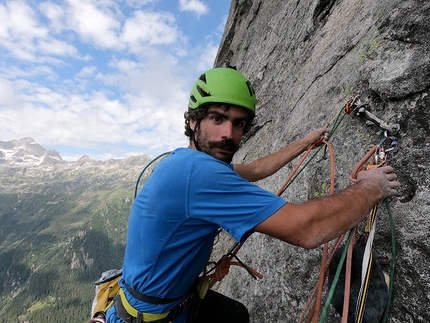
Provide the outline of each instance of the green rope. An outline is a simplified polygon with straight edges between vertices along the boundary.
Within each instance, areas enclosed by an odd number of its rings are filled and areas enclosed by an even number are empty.
[[[137,181],[136,182],[134,194],[134,198],[136,198],[138,191],[138,187],[140,180],[144,173],[150,166],[151,165],[155,162],[160,158],[171,153],[171,151],[169,151],[164,153],[163,153],[158,156],[149,162],[144,168],[138,177]]]
[[[330,139],[333,134],[338,128],[347,114],[341,112],[344,112],[344,108],[342,108],[338,113],[332,127],[332,129],[329,134],[328,139]]]
[[[321,323],[325,322],[327,317],[331,301],[334,295],[335,289],[337,284],[339,280],[340,274],[344,264],[349,244],[351,243],[352,238],[354,234],[355,229],[351,229],[349,233],[348,237],[346,241],[345,246],[340,259],[335,275],[333,279],[331,287],[327,298],[320,318],[319,323]]]
[[[387,210],[389,218],[391,234],[392,250],[392,256],[390,272],[390,278],[388,296],[387,302],[383,318],[381,323],[385,323],[387,322],[390,309],[392,302],[392,296],[393,292],[394,280],[396,257],[396,244],[394,224],[392,212],[387,198],[384,200]],[[319,323],[323,323],[326,321],[330,304],[334,294],[334,291],[338,282],[341,270],[343,266],[345,260],[348,247],[351,241],[351,238],[354,230],[353,228],[350,232],[347,240],[340,260],[325,304],[320,318]]]
[[[294,181],[299,175],[306,167],[315,157],[323,147],[321,146],[307,161],[297,172],[292,178],[290,181],[280,193],[279,196],[281,196],[285,191]]]
[[[339,127],[343,120],[347,114],[344,112],[344,108],[342,108],[338,113],[336,117],[331,130],[328,136],[328,139],[326,140],[330,140],[330,139],[334,133]],[[324,152],[323,158],[321,159],[327,159],[326,155],[327,153],[327,147],[326,145]],[[345,113],[342,113],[343,112]]]
[[[279,196],[281,196],[285,191],[294,181],[307,166],[316,156],[321,150],[323,147],[322,145],[307,161],[297,172],[292,178],[290,181],[280,193]],[[330,132],[328,136],[328,140],[331,138],[334,133],[339,127],[341,123],[346,115],[346,113],[342,113],[343,111],[343,107],[337,114],[334,122]],[[319,161],[327,159],[326,154],[327,150],[327,146],[324,146],[325,148],[324,154],[321,160]]]
[[[391,234],[392,250],[392,256],[390,270],[390,277],[388,297],[386,308],[384,314],[384,316],[382,320],[382,323],[386,323],[388,319],[389,311],[391,306],[394,282],[395,267],[396,261],[396,244],[395,233],[394,222],[393,217],[388,199],[384,199],[384,200],[389,218]]]

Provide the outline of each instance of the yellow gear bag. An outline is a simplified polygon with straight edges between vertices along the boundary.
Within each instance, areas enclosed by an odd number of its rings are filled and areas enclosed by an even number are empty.
[[[122,270],[113,269],[103,272],[101,278],[95,282],[96,288],[95,293],[95,297],[93,301],[91,312],[91,316],[92,318],[100,316],[104,317],[107,310],[113,303],[113,297],[119,293],[120,287],[118,283],[122,276]]]

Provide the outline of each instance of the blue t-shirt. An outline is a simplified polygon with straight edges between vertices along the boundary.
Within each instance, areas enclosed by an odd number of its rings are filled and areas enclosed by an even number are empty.
[[[232,170],[233,166],[216,159],[202,152],[186,148],[179,148],[164,160],[159,163],[137,197],[132,208],[129,221],[123,271],[123,279],[134,289],[147,295],[164,298],[182,298],[177,302],[165,305],[153,305],[136,300],[125,291],[131,305],[142,312],[157,313],[164,313],[181,302],[207,262],[211,252],[214,240],[220,227],[230,233],[237,241],[242,242],[252,233],[252,229],[269,217],[287,202],[283,199],[245,180]]]

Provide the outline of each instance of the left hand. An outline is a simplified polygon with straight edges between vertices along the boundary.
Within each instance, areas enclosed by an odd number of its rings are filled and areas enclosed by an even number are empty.
[[[327,128],[319,128],[317,129],[312,131],[305,136],[302,140],[306,149],[304,150],[306,150],[312,145],[316,142],[323,139],[326,140],[328,139],[329,131],[329,129]]]

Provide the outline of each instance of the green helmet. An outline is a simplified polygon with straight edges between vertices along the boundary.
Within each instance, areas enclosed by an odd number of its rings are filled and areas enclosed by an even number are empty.
[[[192,109],[196,109],[204,105],[211,103],[220,103],[233,104],[245,108],[254,116],[255,114],[256,97],[252,86],[245,76],[232,67],[224,67],[211,69],[203,73],[194,84],[190,96],[188,107]]]

